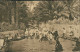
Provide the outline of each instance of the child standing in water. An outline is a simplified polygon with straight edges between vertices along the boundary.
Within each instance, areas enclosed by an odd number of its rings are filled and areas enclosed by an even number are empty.
[[[55,52],[59,52],[63,51],[62,45],[60,44],[59,40],[56,40],[55,51]]]
[[[63,51],[62,45],[60,44],[59,39],[58,31],[55,31],[54,35],[54,39],[56,42],[55,48],[55,52],[59,52]]]

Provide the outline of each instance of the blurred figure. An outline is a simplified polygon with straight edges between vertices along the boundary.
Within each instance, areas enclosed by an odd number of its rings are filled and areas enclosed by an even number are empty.
[[[54,34],[52,32],[53,37],[54,35],[54,40],[57,40],[59,35],[58,36],[58,31],[55,31]]]
[[[80,51],[80,39],[76,38],[76,44],[74,49],[72,50],[75,51]]]
[[[63,36],[62,36],[64,39],[66,32],[65,28],[64,27],[63,30]]]
[[[60,40],[56,40],[55,51],[56,52],[62,52],[63,50],[62,46],[59,41]]]
[[[62,45],[60,44],[59,39],[58,31],[55,31],[54,35],[54,39],[56,42],[55,48],[55,52],[59,52],[63,51]]]
[[[28,38],[28,37],[29,32],[27,28],[25,32],[25,37]]]

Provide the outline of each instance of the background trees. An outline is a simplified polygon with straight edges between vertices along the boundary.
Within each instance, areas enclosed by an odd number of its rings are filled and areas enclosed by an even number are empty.
[[[69,0],[71,1],[67,0],[65,1],[38,1],[38,5],[37,3],[36,5],[33,9],[33,11],[31,8],[33,7],[29,8],[31,7],[28,7],[27,2],[25,4],[25,1],[3,1],[5,2],[0,1],[0,22],[5,22],[3,21],[10,23],[12,25],[16,26],[16,28],[19,28],[20,25],[21,27],[20,23],[24,23],[28,28],[29,25],[28,24],[32,23],[32,25],[36,23],[37,23],[38,26],[39,24],[45,22],[43,23],[47,23],[50,19],[50,21],[56,19],[57,20],[61,18],[66,18],[62,20],[69,19],[71,21],[75,19],[76,18],[78,18],[79,20],[80,15],[80,11],[79,13],[80,7],[78,6],[80,6],[79,2],[80,2],[79,0]],[[30,10],[30,8],[32,10],[31,12]]]
[[[79,11],[79,8],[78,7],[79,7],[79,4],[78,4],[79,3],[79,0],[66,0],[66,1],[63,1],[64,5],[68,8],[68,11],[69,11],[69,20],[74,20],[74,18],[78,18],[75,15],[78,14],[79,12],[78,12]],[[75,9],[75,8],[77,8]],[[78,9],[76,10],[76,9]],[[75,6],[75,7],[74,7]],[[78,10],[78,11],[77,10]],[[75,11],[75,12],[74,12]],[[75,14],[74,14],[75,13]]]
[[[43,1],[45,2],[41,1],[40,1],[38,5],[37,6],[36,8],[35,6],[34,16],[35,14],[35,20],[38,20],[40,22],[47,22],[48,20],[52,20],[61,18],[63,15],[65,19],[66,18],[68,17],[64,14],[66,11],[65,7],[62,1]],[[45,3],[45,4],[44,5],[44,3]]]
[[[17,28],[19,28],[20,25],[19,25],[21,22],[24,23],[28,22],[27,19],[28,21],[27,17],[28,19],[27,14],[27,9],[28,11],[26,4],[22,1],[3,1],[5,2],[1,1],[3,2],[0,1],[0,10],[1,8],[0,12],[1,10],[0,15],[0,22],[4,22],[9,23],[8,26],[10,24]]]
[[[65,18],[66,19],[66,18],[69,19],[71,21],[74,20],[74,18],[77,18],[78,15],[80,13],[78,11],[79,11],[79,5],[78,2],[77,2],[78,0],[76,1],[76,0],[65,0],[65,1],[40,1],[37,6],[34,8],[36,10],[34,11],[34,15],[35,15],[35,20],[38,20],[39,22],[42,22],[43,21],[43,22],[47,22],[48,20],[54,20],[54,19]],[[75,8],[77,8],[75,9]],[[76,5],[76,6],[75,5]],[[75,6],[75,7],[74,6]],[[74,12],[75,11],[75,12]]]

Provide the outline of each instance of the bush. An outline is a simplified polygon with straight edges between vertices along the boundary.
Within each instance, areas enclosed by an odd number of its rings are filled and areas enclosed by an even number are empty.
[[[15,24],[11,24],[7,22],[4,22],[0,23],[0,32],[4,31],[8,31],[17,30],[18,29]],[[25,27],[24,23],[20,23],[20,29],[23,30],[25,29]]]

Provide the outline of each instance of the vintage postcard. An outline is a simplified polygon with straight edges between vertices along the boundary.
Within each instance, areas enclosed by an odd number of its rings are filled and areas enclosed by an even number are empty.
[[[80,52],[80,0],[0,0],[0,52]]]

